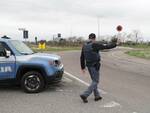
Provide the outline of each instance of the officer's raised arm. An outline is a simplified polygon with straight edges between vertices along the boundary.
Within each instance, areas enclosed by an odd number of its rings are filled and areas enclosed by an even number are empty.
[[[116,46],[120,44],[119,40],[116,40],[116,42],[111,42],[107,44],[98,43],[98,42],[93,43],[92,48],[93,46],[93,50],[97,51],[107,49],[111,49],[116,47]]]
[[[112,43],[106,44],[95,43],[94,45],[93,43],[93,48],[100,50],[107,49],[111,49],[116,47],[118,45],[116,43]]]

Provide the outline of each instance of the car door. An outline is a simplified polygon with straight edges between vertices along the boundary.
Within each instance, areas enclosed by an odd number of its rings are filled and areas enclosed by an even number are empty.
[[[1,42],[0,43],[0,80],[8,79],[16,77],[15,76],[16,71],[15,66],[16,68],[15,63],[15,57],[12,53],[12,51],[11,54],[11,56],[7,58],[6,55],[6,50],[11,51],[11,50],[10,49],[6,44],[7,43]]]

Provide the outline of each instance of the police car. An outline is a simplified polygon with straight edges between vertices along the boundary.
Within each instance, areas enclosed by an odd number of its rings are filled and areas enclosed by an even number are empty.
[[[6,38],[0,38],[0,82],[12,82],[21,85],[22,88],[25,92],[30,93],[37,93],[43,90],[48,83],[55,82],[60,82],[62,78],[64,70],[63,65],[61,62],[61,60],[60,56],[52,54],[39,53],[35,53],[27,46],[22,42],[17,40],[13,40],[5,37]]]

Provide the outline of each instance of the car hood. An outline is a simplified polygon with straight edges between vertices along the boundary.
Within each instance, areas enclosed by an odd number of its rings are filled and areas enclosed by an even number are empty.
[[[38,62],[45,60],[45,61],[54,60],[59,60],[62,58],[59,56],[54,54],[40,53],[35,53],[31,55],[28,55],[16,56],[17,61],[26,61],[30,62],[28,61],[33,62],[37,62],[40,61]]]
[[[53,54],[41,53],[37,53],[33,54],[33,57],[35,57],[47,59],[56,60],[60,59],[60,56],[56,55],[57,54]]]

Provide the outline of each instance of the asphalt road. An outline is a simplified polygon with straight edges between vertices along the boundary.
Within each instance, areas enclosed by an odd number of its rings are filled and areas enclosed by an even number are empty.
[[[99,87],[107,93],[107,94],[102,95],[104,96],[104,100],[105,102],[105,97],[106,95],[112,98],[114,100],[109,100],[119,103],[121,108],[117,108],[122,112],[125,110],[126,113],[130,113],[127,111],[130,110],[134,113],[150,113],[150,65],[150,61],[148,60],[141,59],[127,56],[123,53],[126,51],[126,48],[117,48],[107,52],[102,52],[102,63],[101,72],[100,83]],[[70,73],[84,81],[90,83],[90,79],[88,73],[88,72],[84,75],[81,73],[79,64],[80,52],[76,51],[77,52],[72,52],[62,53],[63,59],[65,66],[66,71]],[[97,103],[100,104],[100,103],[101,102]],[[112,113],[114,113],[113,110]]]
[[[62,56],[62,58],[65,68],[65,72],[64,77],[61,83],[54,85],[50,85],[44,92],[36,94],[27,94],[21,91],[20,87],[8,86],[0,86],[0,113],[150,113],[150,87],[149,89],[150,83],[150,61],[140,59],[127,56],[123,54],[124,49],[120,48],[116,48],[108,52],[102,52],[102,62],[100,82],[99,88],[102,90],[101,93],[103,97],[103,100],[96,102],[93,100],[94,98],[92,94],[89,98],[89,103],[85,104],[80,100],[79,95],[86,89],[88,84],[90,84],[90,77],[87,71],[86,74],[82,74],[80,70],[79,60],[80,56],[80,51],[64,52],[57,53]]]

